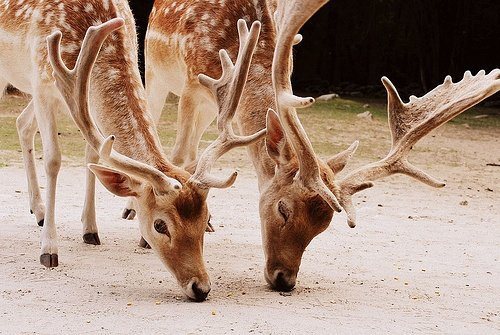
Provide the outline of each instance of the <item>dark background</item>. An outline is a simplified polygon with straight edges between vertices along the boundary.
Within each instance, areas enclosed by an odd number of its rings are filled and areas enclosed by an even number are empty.
[[[500,0],[331,0],[306,24],[301,32],[305,39],[296,47],[293,79],[294,89],[299,93],[318,94],[333,92],[351,96],[384,97],[385,92],[380,82],[381,76],[386,75],[393,81],[403,97],[413,94],[419,95],[431,89],[443,81],[448,73],[457,81],[467,69],[475,73],[481,69],[490,70],[500,66],[499,42],[500,38]],[[139,36],[142,42],[147,24],[147,17],[153,2],[152,0],[130,0],[132,8],[137,20]],[[490,102],[500,99],[499,93]]]

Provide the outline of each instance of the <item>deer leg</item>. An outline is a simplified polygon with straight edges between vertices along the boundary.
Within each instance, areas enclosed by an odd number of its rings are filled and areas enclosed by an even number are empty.
[[[194,135],[192,141],[192,146],[194,150],[190,153],[188,166],[192,166],[192,174],[196,168],[197,160],[196,153],[197,155],[199,144],[203,134],[213,120],[217,114],[217,106],[207,100],[206,100],[196,106],[196,108],[198,117]],[[209,219],[206,226],[205,231],[208,232],[215,232],[215,230]]]
[[[38,96],[34,94],[34,107],[36,118],[38,123],[42,141],[44,158],[44,163],[47,181],[46,194],[46,209],[44,225],[42,229],[40,263],[48,267],[54,267],[58,266],[58,253],[57,236],[55,220],[55,200],[57,179],[61,164],[61,153],[58,141],[55,113],[59,105],[53,100],[49,100],[43,96]]]
[[[87,167],[86,172],[86,188],[85,199],[81,219],[83,226],[83,239],[86,244],[100,245],[100,240],[98,234],[98,230],[96,222],[95,201],[95,175]],[[86,166],[90,163],[98,163],[99,159],[99,155],[94,150],[91,146],[87,144],[85,152],[85,160]]]
[[[35,118],[33,101],[30,101],[28,105],[18,117],[16,123],[23,156],[23,160],[27,177],[28,187],[30,202],[30,212],[35,215],[36,221],[40,227],[44,225],[45,207],[41,196],[36,169],[34,150],[34,140],[37,129],[37,123]]]
[[[134,208],[134,203],[132,198],[129,198],[127,201],[126,207],[124,209],[122,213],[122,219],[131,220],[133,220],[134,219],[136,215],[136,211]]]
[[[190,150],[187,164],[191,164],[196,163],[198,150],[201,139],[204,133],[208,127],[217,115],[217,106],[206,99],[202,102],[196,106],[196,113],[197,117],[196,124],[191,142],[191,150]]]
[[[172,152],[172,163],[178,166],[184,166],[189,160],[190,152],[194,151],[192,147],[192,141],[195,131],[197,117],[196,110],[196,98],[190,90],[185,88],[179,100],[177,124],[177,134]]]
[[[200,84],[188,84],[183,90],[179,103],[177,126],[177,135],[172,154],[172,161],[175,165],[182,166],[186,166],[196,161],[198,145],[202,135],[210,123],[216,115],[217,109],[206,110],[202,109],[208,105],[207,99],[205,98],[201,89],[197,87]]]
[[[170,91],[168,87],[165,83],[165,78],[168,78],[168,76],[154,69],[153,70],[149,69],[150,64],[146,64],[148,68],[146,72],[146,93],[148,104],[149,109],[153,117],[153,120],[156,126],[158,126],[161,116],[162,111],[167,97]],[[162,65],[157,65],[159,68]]]

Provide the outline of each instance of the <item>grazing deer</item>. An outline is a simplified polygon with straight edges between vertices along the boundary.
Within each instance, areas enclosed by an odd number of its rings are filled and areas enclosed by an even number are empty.
[[[300,0],[280,1],[278,5],[261,0],[240,0],[222,5],[217,2],[175,1],[156,1],[151,17],[147,35],[146,78],[148,99],[157,120],[168,90],[180,96],[179,117],[179,133],[172,159],[183,164],[194,159],[199,137],[214,114],[213,99],[195,80],[195,74],[199,72],[217,74],[215,49],[226,48],[232,57],[236,56],[237,48],[231,22],[245,15],[247,20],[261,19],[262,31],[236,120],[242,133],[248,134],[267,125],[266,139],[249,146],[249,153],[258,175],[260,195],[259,207],[266,264],[265,279],[274,289],[286,291],[294,288],[303,252],[312,239],[328,227],[334,212],[343,209],[347,212],[349,226],[354,227],[356,220],[354,207],[351,198],[354,194],[372,186],[374,180],[396,173],[403,173],[434,187],[441,187],[445,184],[436,180],[409,163],[407,157],[413,145],[432,130],[498,91],[500,87],[500,73],[498,69],[486,74],[482,70],[474,77],[467,71],[462,81],[454,84],[448,76],[444,83],[420,98],[411,97],[409,103],[403,103],[391,82],[385,76],[382,81],[388,92],[389,123],[392,135],[392,147],[386,158],[348,173],[344,178],[338,179],[337,174],[342,170],[357,148],[358,142],[324,162],[315,154],[310,141],[297,116],[296,108],[310,106],[315,100],[311,98],[298,98],[293,95],[290,80],[292,65],[292,45],[300,41],[299,28],[328,0]],[[267,113],[268,107],[277,109],[279,116],[272,111]],[[184,147],[190,148],[187,152],[181,152]],[[274,17],[269,12],[276,9]]]
[[[0,56],[2,79],[33,95],[33,100],[18,119],[18,124],[31,195],[38,192],[37,198],[31,202],[32,208],[43,208],[38,189],[33,159],[33,137],[37,122],[41,133],[48,181],[47,194],[47,209],[43,226],[40,262],[47,267],[58,266],[57,236],[54,217],[55,187],[61,159],[57,138],[55,111],[68,110],[87,141],[86,159],[93,174],[89,173],[88,191],[83,217],[85,242],[99,244],[96,225],[89,227],[87,215],[95,220],[93,173],[97,176],[105,187],[115,195],[134,198],[139,219],[141,233],[176,279],[188,297],[198,301],[204,300],[210,290],[210,283],[203,260],[203,238],[208,216],[206,198],[211,187],[223,188],[231,185],[236,177],[236,172],[224,181],[210,175],[211,167],[218,158],[233,147],[249,144],[266,134],[264,129],[248,137],[235,136],[231,126],[231,121],[244,85],[253,49],[258,38],[259,24],[252,27],[251,32],[241,30],[242,52],[234,67],[221,53],[225,76],[210,87],[218,97],[220,135],[201,156],[199,166],[193,175],[169,162],[164,154],[153,122],[149,113],[137,65],[135,30],[131,12],[126,1],[75,1],[68,0],[47,3],[24,1],[2,2],[0,27],[4,52]],[[111,167],[96,164],[99,157]],[[212,80],[202,77],[203,82],[212,84]],[[74,69],[69,71],[65,63]],[[102,45],[101,55],[97,57]]]

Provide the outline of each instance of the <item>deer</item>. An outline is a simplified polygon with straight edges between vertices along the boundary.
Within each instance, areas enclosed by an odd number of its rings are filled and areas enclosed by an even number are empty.
[[[194,75],[199,72],[217,74],[215,49],[226,48],[231,57],[236,57],[237,47],[232,44],[234,32],[230,24],[240,16],[249,21],[259,19],[262,23],[262,30],[240,107],[236,114],[236,121],[241,134],[248,134],[263,127],[268,128],[265,138],[249,146],[248,152],[256,171],[260,196],[259,213],[265,259],[264,278],[271,288],[280,291],[291,291],[295,286],[303,254],[312,239],[328,228],[335,212],[345,211],[349,227],[356,227],[356,213],[352,198],[357,193],[373,186],[375,180],[394,174],[404,174],[433,187],[442,187],[446,185],[408,162],[408,156],[413,146],[431,131],[500,90],[500,70],[496,69],[487,74],[483,70],[475,75],[465,71],[463,79],[455,84],[448,75],[443,83],[421,97],[411,96],[409,102],[403,102],[394,86],[387,77],[382,78],[388,97],[388,119],[393,144],[385,158],[339,176],[357,149],[359,142],[325,160],[318,157],[298,117],[297,110],[314,104],[314,98],[301,98],[294,95],[290,79],[293,65],[292,48],[302,39],[298,33],[303,24],[329,0],[293,0],[276,2],[239,0],[223,6],[216,2],[199,3],[195,1],[179,0],[174,1],[156,1],[150,19],[146,44],[146,90],[153,114],[158,118],[168,91],[181,95],[178,114],[180,130],[172,156],[174,161],[189,167],[189,161],[195,161],[195,149],[205,126],[215,113],[212,97],[194,81]],[[203,18],[195,22],[193,16]]]
[[[69,112],[87,143],[85,160],[88,164],[86,197],[82,217],[85,243],[100,244],[95,218],[95,200],[94,185],[96,176],[108,191],[120,197],[132,197],[136,206],[141,234],[176,280],[188,298],[197,301],[205,301],[211,288],[203,257],[203,238],[209,214],[206,200],[210,188],[226,188],[233,184],[237,176],[236,171],[227,178],[221,178],[211,174],[212,165],[225,153],[235,147],[248,145],[265,135],[265,128],[248,136],[235,135],[231,123],[243,89],[252,55],[260,30],[260,24],[255,24],[250,30],[240,29],[241,55],[234,65],[223,52],[219,53],[224,74],[218,81],[204,75],[200,78],[218,97],[220,134],[201,155],[199,167],[192,174],[172,164],[164,152],[148,107],[137,64],[137,46],[134,22],[127,1],[89,1],[85,2],[67,0],[48,4],[35,1],[2,2],[0,27],[2,36],[7,37],[10,44],[0,56],[2,82],[9,82],[32,95],[32,100],[18,118],[17,122],[30,193],[30,204],[38,221],[43,220],[40,263],[49,268],[59,266],[57,238],[54,209],[57,177],[61,164],[61,155],[57,138],[56,111]],[[37,126],[41,133],[47,177],[46,210],[41,200],[34,163],[33,139]],[[107,165],[99,164],[100,159]]]

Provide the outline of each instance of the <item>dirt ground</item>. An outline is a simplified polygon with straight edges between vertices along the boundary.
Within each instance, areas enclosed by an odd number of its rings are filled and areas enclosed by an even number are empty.
[[[0,333],[5,334],[130,334],[262,333],[267,334],[341,334],[412,333],[498,334],[500,330],[500,201],[500,160],[499,128],[472,129],[459,125],[447,125],[418,147],[412,161],[434,175],[446,179],[447,187],[437,190],[415,183],[406,177],[398,176],[377,183],[376,187],[358,195],[358,225],[354,230],[347,227],[344,214],[336,215],[328,230],[312,241],[304,256],[296,288],[290,295],[273,292],[265,285],[258,213],[258,192],[253,170],[244,150],[233,153],[224,161],[224,171],[237,163],[241,173],[235,185],[227,190],[212,190],[209,201],[216,232],[205,235],[205,258],[212,283],[212,290],[206,303],[193,303],[186,299],[172,277],[152,252],[137,247],[139,236],[137,222],[119,219],[124,200],[111,195],[99,185],[97,211],[102,246],[85,245],[81,238],[80,212],[83,201],[84,168],[79,163],[65,164],[60,175],[56,216],[60,241],[58,268],[45,269],[38,262],[40,229],[29,212],[25,172],[18,161],[0,169],[1,200],[0,215]],[[45,182],[43,169],[40,164],[41,184]],[[372,128],[384,127],[381,122]]]

